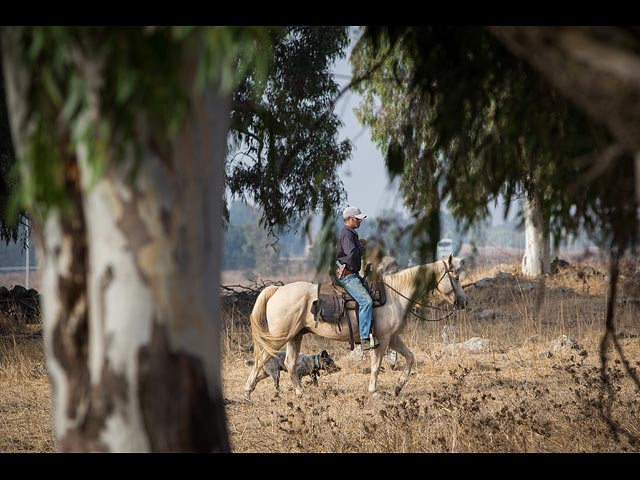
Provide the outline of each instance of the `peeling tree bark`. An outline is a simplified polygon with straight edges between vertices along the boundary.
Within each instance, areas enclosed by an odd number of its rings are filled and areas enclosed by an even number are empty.
[[[194,110],[165,158],[147,151],[134,182],[130,182],[128,162],[111,163],[103,177],[90,189],[86,150],[82,147],[66,160],[67,190],[77,210],[73,218],[64,218],[56,211],[50,211],[39,226],[38,251],[41,264],[46,357],[51,384],[55,434],[61,451],[109,451],[113,452],[184,451],[229,451],[221,383],[221,331],[219,295],[223,170],[230,103],[229,97],[210,94],[193,100]],[[3,56],[12,133],[18,156],[23,150],[30,126],[24,123],[29,73],[19,64],[18,46],[9,30],[3,33]]]

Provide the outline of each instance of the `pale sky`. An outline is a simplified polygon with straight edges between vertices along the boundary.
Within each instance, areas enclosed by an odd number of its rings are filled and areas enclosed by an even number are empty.
[[[348,91],[337,101],[335,111],[339,119],[345,124],[340,131],[340,140],[347,138],[351,140],[353,144],[352,156],[338,171],[347,192],[348,205],[359,207],[365,214],[375,217],[384,210],[390,209],[400,212],[405,212],[402,198],[397,188],[390,183],[382,153],[377,148],[371,140],[370,128],[362,127],[352,110],[360,103],[361,97],[354,92]],[[337,61],[335,68],[336,80],[342,89],[351,79],[351,68],[348,57]]]

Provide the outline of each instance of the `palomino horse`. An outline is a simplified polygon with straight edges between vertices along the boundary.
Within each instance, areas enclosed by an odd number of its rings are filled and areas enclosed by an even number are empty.
[[[258,296],[250,317],[254,346],[255,361],[245,386],[245,399],[248,400],[258,381],[265,377],[260,375],[263,363],[286,343],[286,365],[297,395],[302,396],[303,390],[300,381],[295,374],[295,367],[304,333],[313,333],[332,340],[349,341],[349,328],[338,329],[337,324],[319,321],[317,325],[311,312],[312,302],[317,299],[318,284],[306,282],[295,282],[281,286],[268,286]],[[405,357],[406,363],[403,372],[394,389],[396,397],[408,380],[414,360],[414,355],[405,345],[399,336],[406,320],[410,308],[416,304],[422,305],[427,297],[437,293],[456,308],[464,308],[468,302],[460,283],[451,255],[447,260],[411,267],[389,275],[383,275],[386,293],[386,303],[373,309],[373,323],[376,337],[381,344],[371,351],[371,373],[368,390],[373,395],[376,391],[378,374],[384,353],[390,347]],[[358,342],[359,336],[355,310],[347,310],[346,315]]]

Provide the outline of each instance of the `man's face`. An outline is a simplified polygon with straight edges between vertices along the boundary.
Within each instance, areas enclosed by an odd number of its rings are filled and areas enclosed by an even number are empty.
[[[360,225],[362,223],[362,219],[359,219],[355,217],[349,217],[346,222],[347,225],[352,228],[357,229]]]

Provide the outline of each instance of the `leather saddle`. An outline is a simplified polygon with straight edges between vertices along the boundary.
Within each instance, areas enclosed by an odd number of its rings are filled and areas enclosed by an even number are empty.
[[[356,319],[358,319],[359,307],[357,302],[343,287],[335,285],[332,283],[318,283],[318,299],[312,303],[311,312],[314,316],[316,328],[319,320],[330,323],[335,323],[339,331],[343,330],[341,322],[345,315],[345,310],[355,310]],[[385,304],[386,298],[384,283],[382,279],[372,282],[365,279],[363,283],[372,298],[374,308]],[[349,338],[351,350],[354,350],[354,335],[351,322],[347,321],[349,329]],[[371,328],[376,328],[373,324]]]
[[[354,298],[342,287],[331,283],[318,283],[318,299],[312,303],[311,312],[314,316],[316,323],[320,320],[326,322],[338,324],[338,328],[341,329],[341,320],[345,314],[345,310],[354,310],[358,311],[358,304]],[[373,299],[373,308],[386,304],[386,297],[383,279],[372,282],[368,282],[365,278],[364,285]]]

